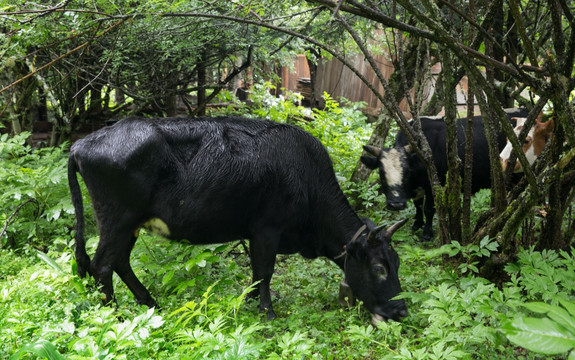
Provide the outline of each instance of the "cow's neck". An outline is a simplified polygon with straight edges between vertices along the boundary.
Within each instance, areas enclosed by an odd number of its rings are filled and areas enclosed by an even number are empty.
[[[363,226],[364,224],[355,212],[345,197],[342,193],[340,198],[332,198],[328,203],[318,207],[322,209],[328,209],[322,214],[318,214],[317,239],[321,245],[318,255],[327,257],[332,260],[342,269],[344,268],[344,256],[339,256],[344,253],[346,244],[350,241],[359,228]]]

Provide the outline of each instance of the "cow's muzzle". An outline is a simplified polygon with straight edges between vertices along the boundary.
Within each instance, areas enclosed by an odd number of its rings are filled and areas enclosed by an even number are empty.
[[[520,163],[517,159],[516,161],[513,170],[514,173],[522,172],[522,168]],[[501,162],[503,170],[505,171],[509,165],[509,159],[501,159]]]
[[[405,201],[387,201],[386,204],[388,210],[397,211],[399,211],[405,209],[407,204],[406,203]]]
[[[393,300],[387,303],[384,307],[376,309],[372,318],[372,323],[375,327],[378,322],[390,320],[399,321],[403,318],[407,317],[409,314],[404,300],[402,299],[400,300]]]

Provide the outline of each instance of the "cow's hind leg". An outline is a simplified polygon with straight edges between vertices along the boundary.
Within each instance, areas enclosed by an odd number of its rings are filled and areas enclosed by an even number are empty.
[[[114,269],[136,298],[138,303],[152,307],[158,307],[158,305],[144,285],[140,282],[133,271],[129,262],[131,251],[136,241],[136,236],[132,234],[128,249],[121,251],[114,267]]]
[[[136,226],[131,227],[127,226],[120,229],[116,227],[106,228],[101,228],[100,235],[100,241],[93,259],[90,265],[90,272],[101,286],[105,297],[104,301],[107,303],[114,300],[114,293],[112,279],[114,270],[118,274],[135,296],[138,302],[152,307],[157,305],[147,290],[136,277],[130,265],[129,260],[131,251],[136,239],[133,232]]]
[[[250,256],[254,282],[259,281],[258,287],[260,299],[259,309],[263,312],[267,312],[268,321],[277,318],[272,306],[270,284],[274,269],[279,236],[272,231],[261,231],[258,235],[254,236],[250,243]]]
[[[93,258],[90,264],[90,268],[89,272],[94,278],[97,284],[99,284],[104,295],[104,299],[103,300],[105,304],[115,301],[114,296],[113,281],[112,283],[113,275],[113,259],[116,255],[114,249],[107,246],[106,237],[101,234],[100,237],[100,242]]]

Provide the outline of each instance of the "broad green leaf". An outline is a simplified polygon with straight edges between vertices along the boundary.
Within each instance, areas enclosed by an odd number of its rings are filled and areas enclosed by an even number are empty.
[[[564,308],[574,317],[575,317],[575,303],[559,299],[559,301]]]
[[[546,313],[553,320],[564,327],[575,336],[575,318],[569,314],[566,310],[558,306],[544,303],[540,302],[532,302],[530,303],[523,304],[524,307],[534,312],[539,313]]]
[[[26,345],[20,349],[20,350],[10,357],[10,360],[16,360],[22,358],[25,354],[30,353],[45,359],[52,360],[63,360],[65,359],[57,350],[55,346],[51,343],[45,340],[40,340],[35,343]]]
[[[529,350],[539,353],[550,355],[564,353],[575,347],[575,336],[571,334],[562,326],[547,318],[542,318],[520,317],[513,320],[512,324],[516,331],[508,331],[507,336],[510,341]]]

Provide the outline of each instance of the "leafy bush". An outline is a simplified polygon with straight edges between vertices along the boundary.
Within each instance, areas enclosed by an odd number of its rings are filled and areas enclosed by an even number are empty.
[[[65,155],[66,145],[56,148],[32,149],[25,143],[30,133],[24,133],[10,138],[6,133],[0,137],[0,159],[3,163],[0,169],[0,177],[2,181],[0,185],[0,224],[5,224],[5,232],[0,235],[0,245],[18,248],[28,242],[38,247],[46,248],[49,244],[49,239],[54,236],[64,236],[68,234],[73,212],[73,208],[68,195],[67,176],[67,159]]]
[[[479,244],[471,244],[464,246],[456,241],[452,241],[451,244],[444,245],[444,248],[450,257],[457,255],[464,257],[465,261],[459,265],[459,269],[462,273],[466,273],[469,270],[478,275],[479,271],[477,264],[479,263],[478,259],[482,257],[489,257],[492,253],[496,251],[499,245],[496,241],[493,241],[487,236],[481,240]]]
[[[506,267],[506,271],[511,274],[515,275],[519,278],[520,284],[526,291],[525,299],[529,301],[542,301],[557,305],[560,300],[573,300],[574,296],[573,290],[575,289],[575,257],[571,248],[571,252],[562,251],[546,250],[539,252],[531,248],[518,254],[518,263],[510,264]]]

